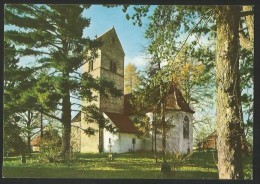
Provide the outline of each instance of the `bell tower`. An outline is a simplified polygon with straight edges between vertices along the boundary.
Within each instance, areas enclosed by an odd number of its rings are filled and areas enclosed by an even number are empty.
[[[124,58],[125,54],[117,34],[114,27],[96,39],[102,41],[102,46],[98,50],[98,57],[92,62],[86,63],[83,67],[85,72],[89,72],[95,78],[104,78],[110,81],[114,82],[115,87],[123,91],[124,91]],[[114,113],[123,114],[124,110],[124,97],[113,97],[111,96],[107,97],[97,94],[98,100],[96,104],[102,112],[109,112]]]

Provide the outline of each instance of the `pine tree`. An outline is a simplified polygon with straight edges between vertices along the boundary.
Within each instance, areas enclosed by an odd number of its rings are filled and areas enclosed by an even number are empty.
[[[22,56],[36,56],[35,64],[40,69],[38,73],[38,79],[31,91],[35,96],[39,102],[38,111],[53,118],[62,122],[63,128],[63,138],[61,155],[66,159],[70,154],[71,117],[72,105],[71,98],[84,99],[91,101],[95,99],[93,95],[93,89],[100,91],[102,93],[113,92],[118,95],[122,94],[110,83],[103,79],[95,80],[90,74],[86,73],[82,74],[77,71],[84,63],[92,60],[97,56],[96,49],[102,44],[98,41],[83,37],[83,30],[90,25],[90,19],[82,17],[83,10],[90,7],[85,5],[58,5],[50,4],[46,5],[24,4],[9,4],[5,6],[5,19],[6,25],[14,25],[19,28],[12,30],[6,30],[5,37],[16,45],[16,51]],[[60,111],[60,117],[49,112]],[[82,111],[84,114],[84,107]]]

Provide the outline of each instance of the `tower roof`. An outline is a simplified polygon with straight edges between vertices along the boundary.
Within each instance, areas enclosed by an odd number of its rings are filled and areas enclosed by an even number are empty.
[[[121,50],[124,54],[125,56],[125,53],[119,38],[117,33],[114,27],[114,25],[112,28],[98,37],[97,40],[107,40],[107,39],[112,37],[113,35],[115,39],[119,44],[119,46]]]
[[[173,84],[170,89],[169,94],[166,99],[166,108],[170,110],[178,110],[191,113],[195,113],[196,112],[192,110],[189,105],[184,98],[181,92],[177,86],[178,85]]]
[[[188,112],[192,114],[196,112],[192,110],[189,105],[184,98],[181,92],[175,84],[172,84],[172,85],[169,91],[168,95],[166,99],[166,109],[168,110],[172,110]],[[131,103],[131,98],[133,98],[133,96],[130,92],[129,94],[124,95],[124,113],[127,115],[134,115],[136,110]],[[153,107],[152,107],[148,109],[148,112],[152,111]]]

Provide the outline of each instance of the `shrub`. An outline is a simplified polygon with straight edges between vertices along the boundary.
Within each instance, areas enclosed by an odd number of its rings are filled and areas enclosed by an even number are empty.
[[[44,132],[43,137],[40,144],[40,157],[42,161],[46,161],[46,160],[51,163],[55,162],[59,160],[59,155],[61,151],[62,142],[62,138],[59,136],[58,131],[54,129],[55,130],[51,130]]]

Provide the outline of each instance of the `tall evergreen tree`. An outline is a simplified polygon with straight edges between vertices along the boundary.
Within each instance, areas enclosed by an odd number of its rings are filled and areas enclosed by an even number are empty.
[[[95,99],[92,93],[93,89],[98,90],[102,93],[110,92],[114,92],[119,95],[121,93],[114,86],[102,79],[98,80],[93,79],[91,75],[87,73],[82,74],[76,71],[86,62],[92,61],[97,55],[96,50],[101,43],[97,41],[87,38],[83,38],[83,30],[90,25],[90,19],[82,17],[83,10],[90,7],[85,5],[58,5],[50,4],[46,5],[24,4],[7,4],[5,7],[5,19],[6,25],[15,25],[18,29],[8,30],[5,33],[5,37],[17,46],[16,51],[22,56],[33,56],[37,57],[35,64],[43,71],[38,75],[39,79],[36,84],[33,91],[40,103],[39,111],[62,122],[63,128],[62,156],[65,157],[69,156],[71,150],[70,146],[71,124],[72,98],[83,99],[90,101]],[[61,116],[56,116],[48,112],[57,110],[61,112]]]

